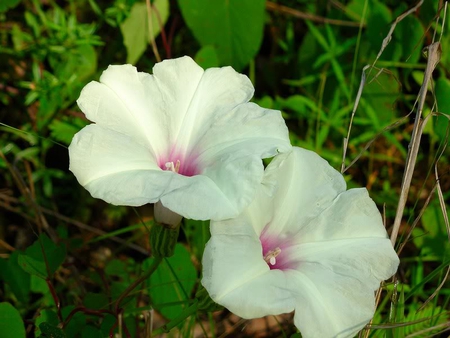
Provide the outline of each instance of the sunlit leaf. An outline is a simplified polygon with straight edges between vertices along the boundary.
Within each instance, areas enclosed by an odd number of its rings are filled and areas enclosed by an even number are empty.
[[[206,0],[178,0],[179,5],[184,19],[196,38],[202,46],[213,45],[217,50],[217,54],[222,65],[231,65],[238,71],[242,70],[257,53],[260,47],[262,41],[264,24],[265,0],[218,0],[214,1]]]
[[[152,37],[149,32],[147,8],[146,3],[142,2],[138,2],[133,5],[129,16],[120,26],[124,41],[124,44],[127,50],[127,63],[134,64],[136,63],[145,51]],[[169,15],[169,0],[156,0],[152,2],[154,8],[152,12],[152,32],[153,38],[159,35],[161,29],[165,24]]]
[[[217,67],[220,65],[219,60],[217,53],[217,52],[214,46],[205,46],[200,49],[196,54],[194,60],[195,58],[196,63],[200,65],[203,69],[205,69],[213,67]]]

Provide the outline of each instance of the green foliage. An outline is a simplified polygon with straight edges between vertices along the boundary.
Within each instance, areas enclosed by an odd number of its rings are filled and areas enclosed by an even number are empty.
[[[122,336],[141,337],[155,318],[155,328],[165,323],[156,320],[162,316],[179,336],[191,336],[202,327],[206,336],[221,336],[223,325],[214,321],[227,315],[204,315],[195,311],[217,309],[199,284],[203,251],[210,236],[209,222],[184,220],[174,254],[156,267],[148,232],[153,223],[153,211],[147,206],[131,210],[126,207],[107,206],[84,191],[68,169],[67,147],[76,133],[89,123],[75,103],[82,89],[90,80],[98,80],[101,73],[110,64],[132,63],[141,71],[149,72],[159,59],[190,55],[204,68],[230,65],[249,76],[256,89],[253,101],[264,107],[281,110],[289,127],[292,143],[316,151],[338,169],[342,163],[342,144],[348,133],[351,116],[354,112],[345,161],[346,166],[358,159],[345,173],[350,186],[367,186],[379,207],[384,207],[389,232],[395,215],[414,118],[405,116],[416,109],[416,99],[423,81],[426,62],[421,50],[429,43],[441,39],[442,54],[427,95],[423,115],[434,114],[425,128],[397,248],[403,245],[398,283],[386,282],[369,337],[402,337],[414,334],[440,334],[439,325],[449,321],[450,286],[446,274],[450,262],[447,229],[440,205],[434,196],[414,230],[410,229],[435,183],[434,164],[443,150],[437,168],[445,201],[449,200],[448,166],[450,156],[446,138],[450,114],[450,63],[449,14],[438,8],[438,1],[424,1],[420,8],[397,23],[396,18],[412,6],[408,1],[354,0],[330,5],[327,1],[197,0],[151,0],[151,30],[145,0],[119,0],[104,2],[96,0],[41,1],[0,0],[0,177],[0,279],[1,283],[0,334],[17,328],[17,337],[25,337],[24,322],[31,326],[35,337],[107,337],[121,332]],[[289,320],[267,330],[267,335],[301,337]],[[236,324],[230,335],[256,336],[246,321],[244,327]],[[386,39],[391,26],[396,21],[391,37]],[[142,281],[130,291],[128,287],[137,281]]]
[[[0,259],[0,276],[3,281],[10,287],[11,291],[14,295],[20,302],[27,303],[29,299],[30,287],[30,275],[25,272],[21,267],[18,262],[19,252],[15,251],[10,256],[7,260],[3,259]]]
[[[154,303],[154,307],[158,309],[162,315],[169,319],[177,317],[188,304],[192,291],[196,283],[197,277],[196,271],[191,261],[189,253],[181,244],[177,244],[173,256],[165,260],[147,282],[148,292]],[[151,265],[153,259],[147,259],[143,264],[144,270]]]
[[[436,257],[449,258],[450,243],[448,240],[446,228],[441,209],[440,208],[439,203],[432,203],[425,211],[422,217],[422,227],[414,229],[413,233],[414,239],[414,244],[419,248],[421,248],[421,253],[423,257],[429,256]],[[448,207],[447,214],[448,214],[450,210]]]
[[[3,301],[0,305],[0,337],[3,338],[13,337],[16,338],[26,337],[24,324],[21,317],[19,312],[11,304]]]
[[[209,221],[201,221],[191,220],[185,219],[183,223],[182,230],[185,234],[188,243],[191,249],[192,254],[196,257],[197,261],[200,262],[202,257],[205,246],[210,237],[209,226]]]
[[[450,96],[447,94],[450,93],[450,80],[444,77],[440,77],[436,82],[435,93],[438,104],[438,111],[443,115],[436,117],[434,125],[434,129],[436,136],[440,139],[444,139],[447,132],[447,129],[450,123]]]
[[[447,323],[450,319],[448,313],[438,306],[433,306],[431,303],[424,308],[419,311],[414,304],[409,308],[409,312],[405,318],[405,322],[409,322],[413,324],[404,327],[404,336],[409,335],[420,332],[427,331],[418,337],[428,337],[434,334],[439,333],[439,327],[433,330],[432,328],[441,324]]]
[[[0,3],[0,13],[3,12],[5,12],[17,6],[21,1],[22,0],[5,0]]]
[[[36,319],[35,324],[36,328],[35,333],[35,337],[39,337],[52,334],[58,334],[64,336],[62,330],[57,328],[59,321],[57,315],[54,311],[50,310],[42,310]]]
[[[201,67],[205,69],[213,67],[218,67],[220,63],[219,64],[219,59],[217,53],[216,48],[211,45],[207,45],[209,46],[202,47],[196,54],[194,60],[195,58],[196,63],[200,65]]]
[[[126,63],[135,64],[146,50],[149,43],[160,33],[161,29],[165,24],[169,15],[169,0],[157,0],[152,4],[151,21],[151,31],[149,27],[147,8],[146,4],[142,2],[135,3],[132,7],[128,18],[121,23],[120,28],[123,35],[124,44],[127,50],[127,56]]]
[[[63,330],[62,330],[56,326],[52,325],[47,322],[42,322],[44,323],[39,324],[39,330],[41,333],[41,335],[36,337],[43,337],[62,338],[66,338],[66,335],[65,335]]]
[[[242,70],[256,54],[260,47],[262,41],[264,24],[264,10],[265,2],[261,0],[245,0],[233,1],[221,0],[217,1],[201,0],[179,0],[178,2],[186,23],[202,46],[212,46],[216,49],[221,65],[231,65],[238,71]]]
[[[66,250],[63,244],[58,245],[51,241],[46,234],[41,234],[38,239],[31,246],[26,249],[25,253],[20,253],[18,257],[18,262],[24,271],[30,274],[43,278],[51,277],[59,267],[65,261]]]

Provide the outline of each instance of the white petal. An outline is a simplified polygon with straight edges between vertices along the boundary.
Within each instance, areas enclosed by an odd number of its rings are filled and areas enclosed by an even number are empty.
[[[173,60],[167,60],[157,64],[154,68],[155,76],[138,72],[136,68],[130,65],[111,66],[101,75],[100,82],[91,82],[84,88],[77,102],[81,109],[91,121],[110,129],[123,133],[134,138],[139,142],[150,146],[155,155],[170,151],[170,147],[176,137],[177,137],[182,119],[179,115],[186,113],[199,82],[203,74],[203,70],[188,56]]]
[[[75,175],[80,183],[95,197],[100,198],[112,204],[136,206],[157,201],[172,173],[164,172],[158,167],[150,150],[136,142],[129,136],[93,124],[84,128],[76,134],[69,147],[70,163],[70,169]]]
[[[375,238],[360,238],[354,239],[304,244],[297,247],[301,262],[295,274],[295,280],[290,281],[292,286],[291,293],[296,299],[296,311],[294,319],[296,325],[300,330],[303,337],[352,337],[366,325],[374,314],[375,309],[374,292],[378,287],[381,280],[385,280],[393,275],[397,269],[399,261],[389,239]]]
[[[233,214],[229,212],[212,219],[223,219],[235,216],[242,211],[244,207],[248,206],[255,196],[257,188],[262,179],[264,170],[261,158],[273,157],[279,153],[291,150],[287,128],[281,116],[280,112],[261,108],[251,103],[240,105],[235,109],[227,113],[223,112],[208,128],[198,142],[197,146],[201,151],[198,157],[199,166],[204,168],[202,174],[211,178],[228,199],[236,212]]]
[[[295,323],[304,337],[351,337],[365,325],[374,314],[374,292],[382,281],[393,275],[398,267],[399,260],[387,236],[378,210],[365,189],[353,189],[346,192],[343,177],[316,154],[295,147],[291,153],[277,156],[266,169],[266,174],[254,201],[243,213],[234,219],[220,222],[211,222],[211,238],[207,245],[203,259],[204,275],[202,282],[214,300],[242,317],[251,318],[290,311],[295,308]],[[271,242],[276,244],[277,238],[289,238],[289,244],[283,248],[280,254],[296,262],[285,270],[270,270],[262,255],[262,249],[259,237],[267,225],[275,238]]]
[[[346,184],[341,174],[331,167],[327,162],[314,152],[302,148],[294,147],[291,153],[278,156],[268,165],[264,179],[265,184],[270,185],[277,185],[277,189],[273,196],[273,209],[278,211],[271,222],[274,226],[269,228],[272,233],[284,233],[294,234],[316,217],[331,204],[336,197],[346,189]]]
[[[381,216],[379,211],[365,188],[359,188],[346,191],[338,196],[329,207],[322,212],[319,216],[304,226],[298,231],[299,240],[303,243],[309,242],[326,241],[334,239],[344,239],[365,237],[376,238],[387,238],[386,230],[383,225]]]
[[[215,182],[206,176],[202,175],[198,175],[190,177],[174,174],[164,193],[160,199],[163,205],[169,209],[187,218],[199,220],[220,219],[228,218],[230,216],[239,213],[235,208],[234,201],[230,201],[218,187]]]
[[[95,197],[116,205],[124,205],[137,206],[149,203],[154,203],[160,200],[164,205],[173,211],[185,217],[204,220],[224,215],[237,213],[233,205],[224,194],[210,178],[200,175],[192,177],[187,177],[168,171],[164,171],[159,168],[150,150],[135,142],[132,138],[92,123],[76,134],[69,148],[70,162],[70,169],[75,175],[80,183]]]
[[[193,86],[187,81],[179,81],[183,79],[179,74],[183,74],[183,70],[184,64],[180,63],[179,67],[164,67],[166,61],[156,65],[153,72],[158,79],[158,85],[163,93],[174,93],[171,101],[169,96],[165,101],[169,102],[173,102],[174,107],[168,107],[171,113],[172,120],[172,124],[177,135],[176,140],[177,144],[189,144],[191,150],[196,145],[200,137],[209,130],[211,126],[219,120],[228,118],[228,114],[233,108],[242,103],[247,103],[252,96],[254,89],[249,79],[245,76],[234,71],[231,67],[213,68],[206,70],[196,86],[190,89],[195,91],[190,96],[189,104],[181,109],[177,105],[178,96],[183,93],[187,86]],[[220,139],[226,135],[214,135]],[[194,64],[191,58],[185,58]]]
[[[126,139],[123,144],[137,145],[141,154],[146,154],[141,162],[146,163],[149,152],[152,158],[152,172],[139,171],[131,165],[139,159],[135,156],[128,165],[120,158],[116,169],[114,151],[106,149],[108,141],[96,136],[95,152],[90,148],[88,139],[82,141],[83,137],[93,137],[91,133],[80,134],[76,141],[80,152],[87,155],[71,156],[71,167],[79,180],[93,195],[115,204],[132,205],[155,202],[158,195],[164,206],[186,217],[198,219],[224,219],[235,216],[253,199],[263,174],[262,158],[273,156],[278,153],[290,150],[288,131],[279,112],[260,108],[252,103],[247,103],[253,93],[253,86],[247,77],[237,73],[230,67],[209,69],[205,73],[189,56],[177,59],[164,61],[155,65],[152,75],[140,73],[132,65],[110,66],[102,75],[99,82],[92,82],[84,88],[77,102],[88,118],[103,128],[122,134],[117,139]],[[188,177],[159,172],[158,168],[166,162],[177,161],[196,177]],[[157,182],[147,182],[154,174],[164,177]],[[112,140],[111,147],[123,148],[117,141]],[[134,181],[126,173],[130,170],[134,172]],[[124,154],[126,159],[136,153],[133,149],[130,154]],[[130,187],[136,190],[136,197],[132,197],[133,191]],[[103,158],[109,158],[103,165]],[[138,182],[139,187],[131,183]],[[128,184],[124,188],[119,184]]]
[[[294,309],[294,302],[289,291],[285,287],[286,282],[283,271],[269,269],[262,256],[262,249],[259,239],[254,232],[250,224],[246,224],[246,220],[242,218],[237,221],[233,220],[215,223],[211,228],[212,236],[205,249],[203,256],[203,276],[202,283],[208,291],[212,299],[228,308],[232,312],[244,318],[253,318],[273,314],[278,314],[290,312]]]
[[[196,119],[196,115],[202,112],[191,113],[193,102],[198,96],[198,88],[204,77],[205,71],[189,57],[185,56],[176,59],[164,60],[153,67],[153,76],[145,77],[144,84],[149,88],[155,85],[157,86],[155,93],[148,91],[147,96],[154,96],[160,100],[161,104],[161,110],[168,116],[168,123],[165,127],[169,129],[170,138],[170,142],[187,145],[189,140],[180,140],[180,137],[191,132],[191,126],[185,125],[196,122],[200,124],[200,119]]]
[[[167,119],[164,113],[159,109],[158,104],[150,101],[146,94],[146,90],[135,67],[128,65],[121,66],[110,66],[103,73],[100,79],[101,83],[93,81],[84,87],[77,102],[80,108],[85,114],[88,119],[103,127],[126,135],[132,138],[138,143],[149,148],[155,156],[160,152],[165,150],[169,142],[167,133],[164,128]],[[161,96],[160,95],[151,95],[157,99]]]

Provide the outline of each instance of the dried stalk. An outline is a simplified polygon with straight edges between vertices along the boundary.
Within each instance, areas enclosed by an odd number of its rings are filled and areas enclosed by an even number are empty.
[[[425,48],[428,57],[427,64],[424,75],[424,79],[418,96],[418,102],[413,130],[410,143],[408,147],[408,153],[404,172],[402,182],[401,190],[395,218],[391,235],[391,241],[393,245],[395,245],[404,211],[417,157],[422,133],[428,119],[424,120],[422,118],[423,109],[428,89],[432,74],[440,59],[441,53],[441,47],[440,42],[435,42]]]

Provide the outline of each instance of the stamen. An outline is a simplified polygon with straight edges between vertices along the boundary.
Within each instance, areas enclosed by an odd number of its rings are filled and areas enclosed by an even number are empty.
[[[276,257],[281,253],[281,249],[278,247],[274,249],[269,251],[264,257],[265,262],[271,265],[275,265],[276,263]]]
[[[171,170],[173,172],[178,173],[180,168],[180,160],[177,160],[175,166],[173,162],[166,162],[165,164],[166,170]]]

